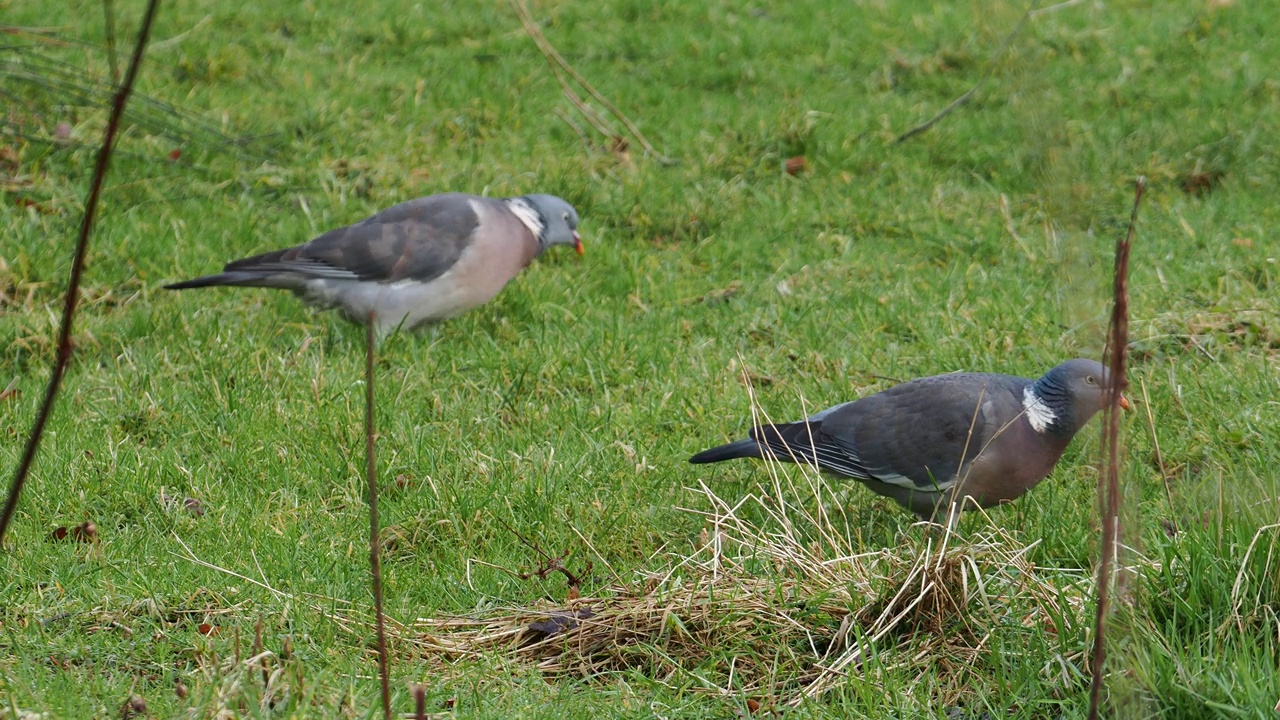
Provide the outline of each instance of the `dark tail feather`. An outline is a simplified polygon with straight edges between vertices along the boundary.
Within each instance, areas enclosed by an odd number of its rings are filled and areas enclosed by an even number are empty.
[[[704,464],[739,458],[762,458],[760,448],[755,440],[749,439],[745,439],[723,445],[700,452],[690,458],[689,462],[693,464]]]
[[[232,271],[204,276],[189,280],[170,284],[163,286],[167,290],[179,290],[217,286],[264,286],[269,275],[261,272],[239,271]]]

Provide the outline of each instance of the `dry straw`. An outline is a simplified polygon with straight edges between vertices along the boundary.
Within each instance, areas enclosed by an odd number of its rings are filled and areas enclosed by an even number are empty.
[[[992,523],[980,509],[972,515],[986,519],[981,530],[963,538],[949,531],[914,527],[899,546],[866,552],[853,547],[844,517],[825,479],[811,468],[770,462],[768,484],[732,503],[702,483],[691,491],[706,525],[692,551],[659,558],[660,568],[619,579],[592,596],[456,617],[425,618],[397,628],[397,641],[435,662],[439,673],[464,672],[455,662],[481,656],[525,663],[551,676],[598,677],[620,670],[637,671],[657,681],[725,697],[745,697],[770,706],[796,705],[840,685],[854,673],[873,682],[882,673],[912,666],[958,677],[987,651],[994,631],[1014,625],[1056,635],[1059,622],[1080,628],[1087,614],[1088,571],[1038,568],[1027,558],[1036,542],[1025,544]],[[1045,659],[1046,683],[1078,683],[1085,648],[1082,631],[1066,656]],[[954,703],[965,695],[963,682],[934,690],[933,702]]]

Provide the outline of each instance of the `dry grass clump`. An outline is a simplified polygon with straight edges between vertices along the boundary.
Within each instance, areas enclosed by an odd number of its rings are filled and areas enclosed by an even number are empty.
[[[919,530],[922,540],[905,537],[901,546],[866,552],[856,550],[823,506],[829,492],[823,478],[803,467],[799,486],[777,465],[771,466],[772,485],[731,504],[703,485],[697,488],[707,525],[692,553],[668,556],[664,569],[616,582],[592,596],[490,612],[476,616],[421,619],[398,630],[412,633],[398,639],[414,646],[447,674],[451,661],[494,654],[532,664],[549,675],[592,677],[618,670],[637,671],[660,682],[677,683],[715,694],[760,698],[771,705],[795,704],[833,688],[853,673],[874,674],[912,666],[954,678],[935,700],[952,704],[964,694],[964,676],[978,667],[994,631],[1012,626],[1057,635],[1059,621],[1078,627],[1086,608],[1087,571],[1042,570],[1026,559],[1030,548],[992,524],[967,538]],[[1083,630],[1070,656],[1046,659],[1046,673],[1071,681],[1083,650]]]

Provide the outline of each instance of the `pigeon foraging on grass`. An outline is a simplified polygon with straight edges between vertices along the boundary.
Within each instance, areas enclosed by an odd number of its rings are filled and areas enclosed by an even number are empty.
[[[408,329],[456,316],[489,301],[532,260],[552,245],[566,245],[583,254],[583,246],[577,231],[579,214],[562,198],[541,194],[499,199],[450,192],[400,203],[353,225],[329,231],[304,244],[231,262],[219,273],[164,286],[174,290],[219,286],[265,287],[290,290],[315,308],[336,308],[354,322],[367,323],[371,316],[380,335],[401,327]]]

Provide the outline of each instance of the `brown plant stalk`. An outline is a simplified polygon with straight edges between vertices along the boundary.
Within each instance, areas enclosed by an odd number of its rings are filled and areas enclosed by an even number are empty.
[[[383,600],[382,576],[380,562],[380,545],[377,503],[377,488],[375,454],[374,378],[375,314],[370,312],[366,328],[366,401],[365,424],[366,446],[366,476],[368,485],[370,528],[370,556],[372,583],[375,605],[375,617],[382,706],[385,720],[391,720],[390,687]]]
[[[79,289],[84,270],[89,238],[97,212],[102,188],[125,108],[140,68],[158,5],[158,0],[149,0],[141,24],[130,63],[123,81],[115,92],[101,147],[99,151],[78,237],[64,303],[55,361],[43,401],[35,420],[18,467],[14,474],[6,503],[0,517],[0,546],[10,523],[35,457],[74,347],[72,340],[73,321],[79,298]]]
[[[1093,646],[1091,656],[1091,683],[1089,720],[1096,720],[1099,715],[1105,656],[1106,624],[1110,598],[1112,568],[1115,562],[1120,503],[1121,499],[1119,486],[1120,464],[1118,444],[1120,401],[1127,384],[1126,370],[1128,345],[1128,276],[1131,250],[1140,202],[1145,190],[1145,177],[1139,176],[1136,181],[1133,205],[1127,235],[1116,245],[1114,273],[1113,305],[1103,363],[1109,366],[1111,386],[1108,402],[1104,409],[1101,470],[1099,478],[1100,509],[1102,518],[1102,545],[1096,581],[1096,611]]]

